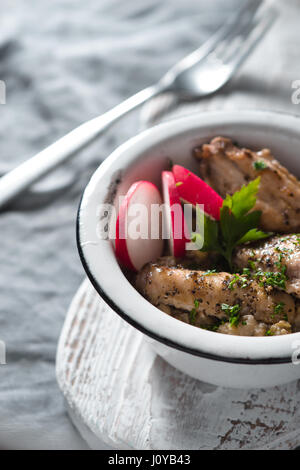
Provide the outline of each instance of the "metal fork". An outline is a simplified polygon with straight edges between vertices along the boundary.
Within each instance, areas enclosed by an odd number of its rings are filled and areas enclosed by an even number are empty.
[[[262,3],[258,0],[253,0],[243,8],[198,49],[179,62],[166,73],[158,83],[141,91],[102,115],[82,124],[47,148],[14,169],[0,179],[0,208],[7,205],[14,198],[53,169],[64,162],[92,142],[104,131],[123,116],[148,100],[161,93],[171,91],[185,98],[200,97],[206,96],[215,92],[224,86],[245,60],[264,35],[276,18],[277,12],[272,8],[258,8]]]

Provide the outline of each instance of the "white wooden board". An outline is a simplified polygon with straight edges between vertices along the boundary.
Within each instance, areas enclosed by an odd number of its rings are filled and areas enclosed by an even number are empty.
[[[144,336],[125,322],[103,302],[89,282],[85,281],[76,295],[68,312],[59,343],[57,358],[57,374],[58,382],[67,402],[73,421],[91,448],[98,449],[102,441],[118,449],[259,449],[291,449],[300,445],[300,382],[265,390],[244,391],[220,388],[197,381],[174,369],[153,353]]]

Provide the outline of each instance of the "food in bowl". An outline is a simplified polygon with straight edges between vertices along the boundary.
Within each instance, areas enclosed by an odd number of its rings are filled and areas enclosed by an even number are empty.
[[[300,176],[299,155],[300,142],[299,117],[266,111],[231,110],[194,114],[158,125],[134,137],[115,150],[99,167],[93,175],[84,192],[79,208],[77,222],[77,240],[80,257],[85,271],[98,293],[111,309],[134,328],[142,332],[152,349],[168,363],[182,372],[195,378],[219,386],[245,388],[269,387],[293,381],[300,378],[300,333],[281,335],[253,337],[215,333],[172,318],[150,303],[136,288],[134,282],[135,272],[122,269],[114,252],[114,233],[110,234],[110,228],[115,228],[120,199],[125,196],[131,185],[138,181],[147,179],[161,191],[161,175],[163,171],[170,170],[169,159],[176,165],[181,165],[199,176],[199,161],[193,157],[193,149],[211,141],[213,136],[222,135],[229,136],[241,146],[257,150],[268,146],[293,175]],[[199,258],[211,257],[213,253],[194,251]],[[165,241],[164,255],[169,252],[168,241]]]
[[[300,331],[300,234],[300,184],[297,178],[275,160],[268,148],[257,152],[236,146],[229,138],[217,137],[210,142],[194,149],[194,156],[199,162],[199,176],[179,165],[174,165],[171,171],[162,172],[163,197],[165,204],[165,217],[170,234],[168,247],[157,256],[157,242],[148,244],[148,250],[143,252],[140,240],[135,241],[136,252],[143,253],[144,266],[140,266],[133,282],[141,294],[155,306],[170,316],[196,327],[220,333],[241,336],[278,336]],[[204,228],[202,234],[186,230],[183,211],[179,214],[177,228],[171,209],[172,204],[178,201],[196,206],[201,203],[204,214]],[[188,251],[184,248],[189,237],[200,250]],[[125,266],[130,269],[138,264],[129,262]],[[179,227],[181,236],[175,238],[174,233]]]

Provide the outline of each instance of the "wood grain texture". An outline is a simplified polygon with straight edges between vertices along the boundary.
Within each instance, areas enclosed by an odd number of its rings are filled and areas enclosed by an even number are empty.
[[[143,335],[125,322],[103,302],[89,282],[85,281],[76,295],[69,310],[60,339],[57,356],[57,380],[67,401],[71,417],[91,448],[97,448],[97,442],[102,441],[118,449],[285,449],[294,448],[300,444],[300,382],[264,390],[242,390],[224,389],[200,382],[185,375],[170,366],[153,352]]]

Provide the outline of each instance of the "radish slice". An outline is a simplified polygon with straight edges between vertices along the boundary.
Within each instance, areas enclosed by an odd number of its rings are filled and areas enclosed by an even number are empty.
[[[152,205],[157,204],[161,207],[162,201],[159,191],[155,185],[147,181],[139,181],[132,185],[126,195],[120,207],[116,224],[116,231],[115,250],[117,258],[124,267],[134,271],[138,271],[147,263],[155,260],[162,255],[163,247],[163,241],[161,235],[161,221],[158,216],[156,220],[152,220],[157,226],[151,227],[151,209]]]
[[[170,245],[171,254],[176,257],[184,257],[186,249],[186,244],[189,240],[185,236],[188,232],[184,217],[184,213],[181,204],[173,173],[168,171],[163,171],[162,174],[163,195],[165,207],[165,217],[166,227],[168,231],[169,247]]]
[[[203,204],[205,213],[217,220],[220,218],[220,209],[223,203],[223,199],[206,183],[203,180],[187,169],[179,165],[174,165],[172,169],[179,195],[182,200],[195,206],[198,204]]]

